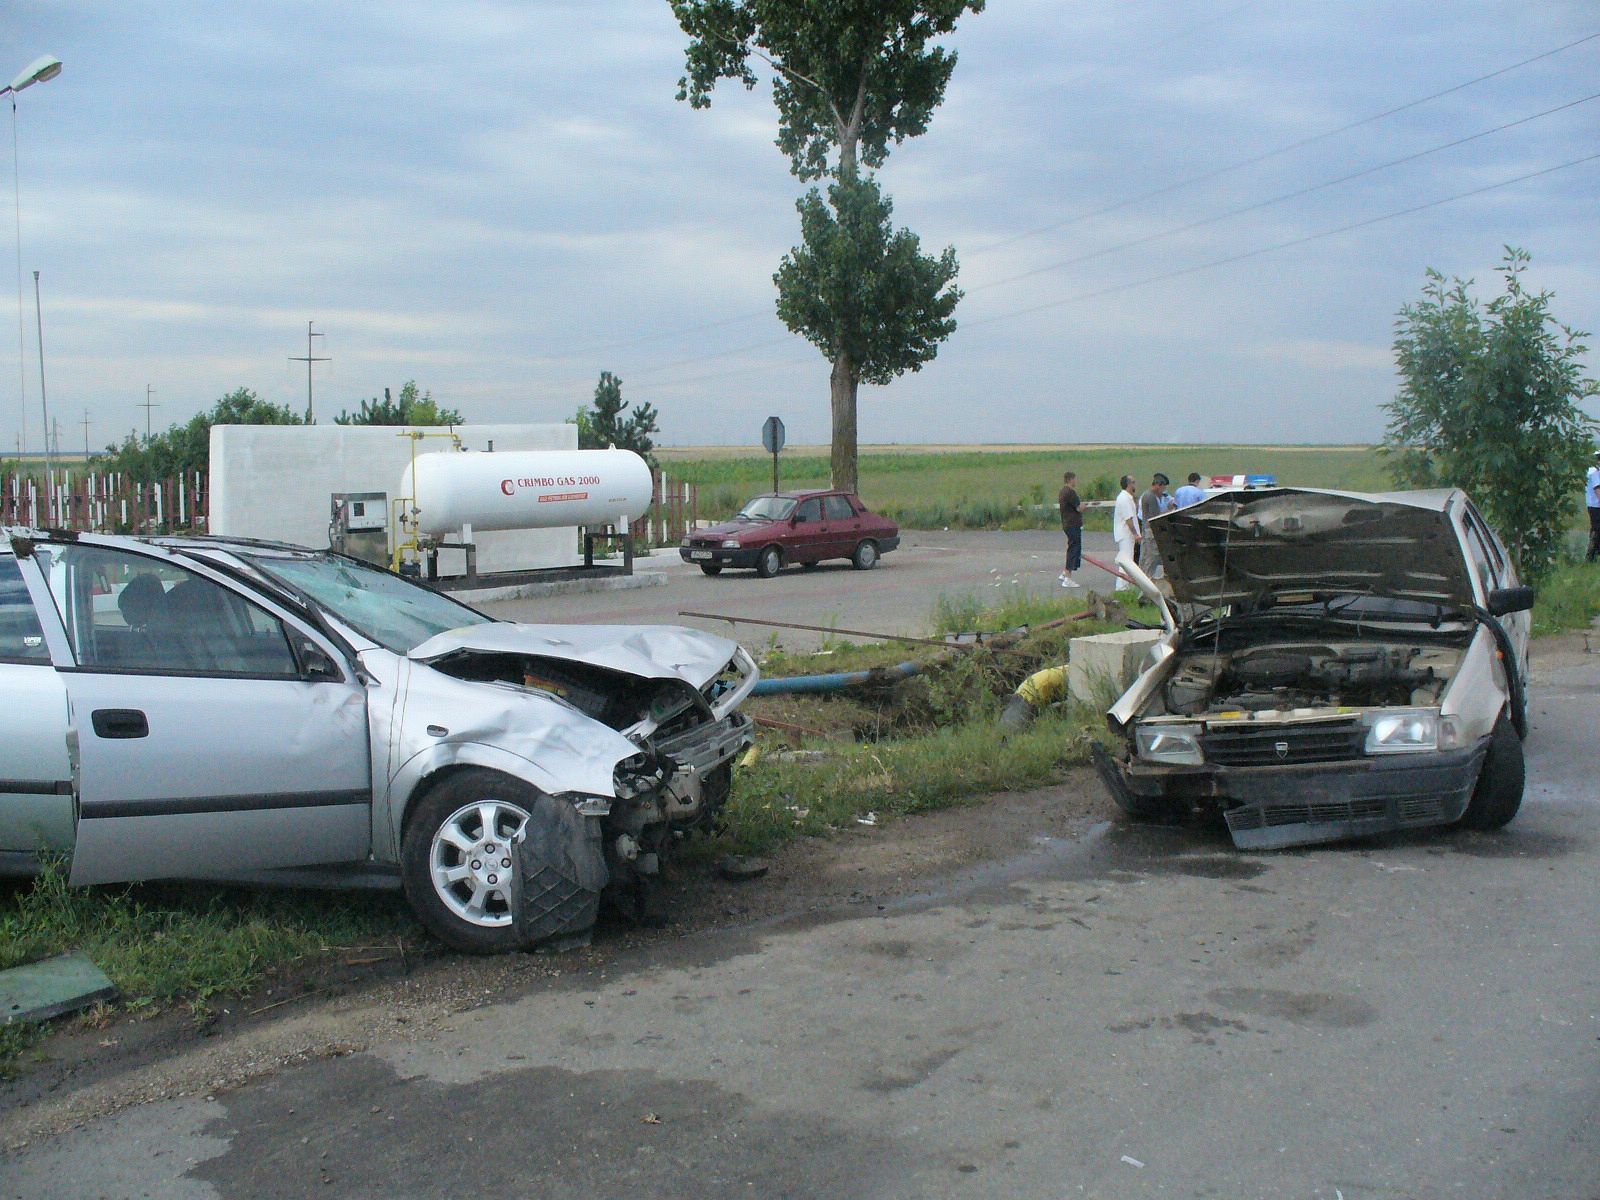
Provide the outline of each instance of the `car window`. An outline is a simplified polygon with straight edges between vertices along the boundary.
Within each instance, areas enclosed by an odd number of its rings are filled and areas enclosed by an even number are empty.
[[[814,498],[805,501],[800,504],[795,516],[796,522],[815,522],[821,520],[821,499]]]
[[[345,558],[317,554],[268,556],[264,554],[247,556],[254,566],[310,599],[353,630],[396,653],[406,653],[439,633],[494,621],[490,617],[408,580]]]
[[[115,549],[77,544],[37,549],[78,666],[112,670],[281,678],[295,678],[300,673],[282,623],[269,612],[227,588],[173,563]]]
[[[854,517],[855,513],[848,499],[841,495],[830,495],[824,498],[825,513],[828,519],[833,520],[848,519]]]
[[[758,520],[785,520],[795,508],[796,501],[792,498],[769,495],[754,498],[741,509],[738,516]]]
[[[1469,504],[1464,510],[1469,528],[1477,536],[1484,554],[1491,565],[1496,582],[1495,586],[1505,586],[1510,582],[1507,557],[1500,543],[1476,509]]]
[[[1469,513],[1466,525],[1468,553],[1474,570],[1478,577],[1485,595],[1498,586],[1497,574],[1492,564],[1493,558],[1479,526],[1473,522]]]
[[[43,631],[15,558],[0,558],[0,662],[49,663],[49,653],[44,641]]]

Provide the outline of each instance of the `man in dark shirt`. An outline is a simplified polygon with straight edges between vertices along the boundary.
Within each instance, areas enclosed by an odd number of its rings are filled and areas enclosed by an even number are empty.
[[[1081,586],[1073,575],[1081,566],[1083,516],[1080,507],[1080,499],[1075,489],[1076,473],[1068,470],[1063,477],[1063,484],[1058,495],[1061,523],[1067,541],[1064,571],[1059,575],[1060,586],[1064,588],[1076,588]]]
[[[1167,510],[1168,505],[1165,490],[1169,483],[1168,477],[1164,473],[1156,472],[1153,477],[1151,487],[1139,497],[1138,502],[1141,530],[1148,541],[1151,520],[1162,512]],[[1147,575],[1152,579],[1159,578],[1161,569],[1159,558],[1153,549],[1145,566]],[[1140,562],[1140,556],[1136,554],[1135,561]]]

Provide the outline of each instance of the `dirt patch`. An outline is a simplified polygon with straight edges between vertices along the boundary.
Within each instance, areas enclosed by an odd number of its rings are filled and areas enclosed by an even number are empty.
[[[1113,813],[1091,771],[1075,769],[1057,786],[984,798],[971,804],[876,825],[855,825],[829,838],[797,841],[771,857],[766,876],[737,884],[717,878],[712,864],[692,871],[679,868],[661,893],[667,924],[655,930],[603,924],[588,949],[562,954],[472,958],[444,952],[359,956],[373,961],[330,960],[255,995],[219,1004],[202,1021],[180,1011],[145,1020],[119,1013],[74,1023],[46,1043],[46,1058],[0,1088],[0,1149],[12,1149],[122,1108],[164,1098],[226,1091],[294,1062],[358,1053],[376,1044],[424,1038],[448,1031],[455,1014],[542,988],[589,986],[608,975],[694,959],[698,934],[721,929],[755,928],[790,916],[852,910],[929,890],[938,880],[969,867],[1022,854],[1039,839],[1077,836]]]

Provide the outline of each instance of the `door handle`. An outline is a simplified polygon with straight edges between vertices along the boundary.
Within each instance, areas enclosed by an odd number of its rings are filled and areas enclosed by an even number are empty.
[[[146,715],[143,711],[132,709],[100,709],[92,711],[91,720],[94,731],[101,739],[129,739],[144,738],[150,734]]]

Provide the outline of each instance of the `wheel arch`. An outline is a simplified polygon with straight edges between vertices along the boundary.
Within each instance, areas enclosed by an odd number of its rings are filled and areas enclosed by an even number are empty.
[[[395,774],[390,786],[386,835],[390,840],[388,850],[393,862],[398,863],[406,826],[422,800],[449,778],[473,768],[494,770],[533,787],[543,794],[551,795],[561,790],[554,778],[532,761],[483,743],[451,743],[432,747],[416,755]]]

